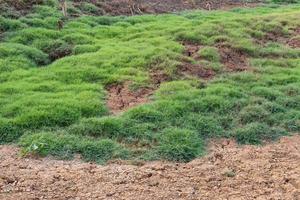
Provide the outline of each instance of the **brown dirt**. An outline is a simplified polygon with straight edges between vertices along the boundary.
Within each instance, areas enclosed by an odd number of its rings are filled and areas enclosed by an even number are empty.
[[[34,5],[42,4],[43,2],[43,0],[25,0],[27,1],[21,0],[0,0],[0,8],[4,7],[6,6],[16,10],[22,11],[23,10],[26,14],[26,11],[30,10]]]
[[[127,15],[148,14],[176,12],[184,10],[199,9],[213,10],[216,9],[230,9],[236,7],[252,7],[257,6],[257,1],[252,1],[256,3],[246,3],[241,0],[193,0],[157,0],[105,0],[103,1],[93,0],[88,1],[92,3],[100,9],[102,13],[112,15]],[[79,4],[77,4],[80,8],[80,2],[87,2],[85,1],[78,0]]]
[[[291,38],[287,43],[290,47],[295,48],[300,48],[300,38]]]
[[[170,75],[168,75],[162,70],[152,70],[151,69],[150,74],[151,81],[154,86],[154,87],[158,88],[160,84],[164,82],[172,80],[170,79],[172,78],[168,76]]]
[[[288,45],[293,48],[300,48],[300,27],[297,28],[293,31],[292,38],[290,38],[287,42]]]
[[[204,68],[202,65],[195,62],[194,64],[191,60],[198,61],[200,60],[200,55],[199,57],[198,52],[201,47],[201,45],[194,43],[184,42],[181,44],[183,44],[185,48],[184,53],[185,58],[182,59],[182,62],[178,69],[178,74],[182,75],[186,75],[197,76],[198,78],[207,79],[211,79],[215,74],[215,72],[213,70]]]
[[[237,71],[244,71],[249,69],[249,63],[248,63],[246,55],[242,52],[225,45],[218,45],[219,51],[221,57],[221,61],[228,71],[236,72]]]
[[[184,61],[180,67],[179,66],[179,71],[178,73],[183,75],[187,75],[196,76],[199,78],[206,79],[210,79],[214,77],[216,73],[213,70],[209,69],[205,69],[202,65],[198,64],[194,64],[189,62]]]
[[[133,91],[130,87],[130,82],[126,82],[122,84],[114,84],[108,87],[107,90],[108,94],[107,105],[110,110],[113,114],[116,114],[130,108],[141,104],[146,103],[149,101],[148,97],[152,95],[155,89],[151,88],[140,88],[136,90]]]
[[[149,98],[160,85],[162,83],[171,80],[171,78],[162,70],[161,70],[154,69],[149,72],[150,76],[151,82],[147,88],[145,87],[139,88],[135,90],[130,89],[130,82],[126,82],[121,84],[114,84],[107,87],[108,96],[107,101],[107,105],[110,110],[112,114],[117,114],[135,106],[136,106],[149,102],[150,100]]]
[[[276,42],[287,45],[292,48],[300,48],[300,37],[299,39],[300,33],[300,27],[297,28],[291,31],[291,33],[290,37],[285,36],[280,32],[267,32],[263,38],[259,40],[255,40],[256,43],[260,45],[264,46],[269,42]]]
[[[191,57],[195,59],[199,59],[198,51],[200,50],[201,46],[201,45],[194,43],[187,42],[183,42],[183,44],[185,48],[184,55],[188,57]]]
[[[67,161],[59,161],[48,158],[36,159],[22,158],[18,155],[19,149],[13,146],[0,146],[0,200],[17,200],[49,199],[54,200],[77,199],[141,199],[145,200],[160,199],[249,199],[300,200],[300,134],[289,137],[284,137],[278,142],[261,147],[255,146],[237,146],[233,141],[225,140],[212,142],[210,146],[210,153],[204,157],[185,164],[181,163],[154,162],[146,163],[142,166],[137,166],[125,164],[110,164],[106,166],[102,166],[91,163],[84,163],[79,160]]]
[[[209,10],[222,9],[226,10],[237,7],[253,7],[257,6],[260,1],[259,0],[255,0],[251,3],[246,3],[242,0],[176,0],[112,0],[73,0],[72,4],[79,9],[84,8],[83,3],[89,2],[93,4],[98,8],[98,12],[91,14],[97,15],[133,15],[146,14],[165,13],[176,12],[185,10],[198,9],[204,9]],[[8,10],[14,10],[18,16],[22,16],[30,12],[34,5],[44,4],[42,0],[13,0],[15,1],[7,0],[0,0],[0,11],[1,9],[5,12],[8,12]],[[85,13],[90,14],[92,13]]]

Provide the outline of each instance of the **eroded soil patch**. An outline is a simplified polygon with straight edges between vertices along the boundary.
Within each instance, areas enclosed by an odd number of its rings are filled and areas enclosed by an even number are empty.
[[[194,43],[184,42],[181,44],[183,44],[185,48],[184,53],[185,58],[183,58],[181,64],[178,69],[178,74],[181,75],[186,75],[195,76],[199,78],[206,79],[208,79],[212,78],[215,74],[215,72],[214,71],[210,69],[206,69],[205,67],[198,63],[196,62],[199,61],[200,61],[200,57],[198,53],[201,47],[201,45]]]
[[[135,15],[146,14],[165,13],[176,12],[185,10],[198,9],[204,9],[208,10],[223,9],[227,10],[236,7],[253,7],[257,6],[260,1],[258,0],[254,0],[250,3],[246,3],[245,1],[241,0],[196,0],[153,0],[74,0],[71,5],[80,10],[85,14],[100,15]],[[44,4],[44,1],[40,0],[29,0],[25,1],[19,0],[14,1],[8,0],[2,0],[0,3],[0,11],[7,12],[11,10],[17,11],[17,16],[21,16],[31,12],[34,5]],[[97,9],[93,8],[91,13],[86,7],[86,3],[93,4]],[[73,12],[67,13],[71,16],[79,16],[80,14]]]
[[[204,79],[210,79],[216,74],[213,70],[209,69],[205,69],[201,64],[197,64],[191,63],[187,61],[184,61],[179,68],[179,74],[186,75],[196,76],[196,77]]]
[[[157,88],[159,87],[161,83],[168,81],[172,80],[170,79],[172,78],[168,75],[162,70],[151,70],[150,73],[151,83],[152,81],[153,87]]]
[[[152,95],[155,89],[151,88],[140,88],[136,90],[132,90],[130,87],[130,82],[126,82],[122,84],[114,84],[108,87],[107,90],[108,94],[107,105],[111,112],[114,114],[118,113],[127,109],[141,104],[146,103],[150,100],[149,99],[148,97]]]
[[[270,42],[274,42],[282,44],[287,45],[292,48],[300,48],[300,28],[296,28],[295,30],[292,30],[292,32],[289,37],[284,35],[279,31],[278,32],[274,31],[266,33],[264,37],[261,39],[259,39],[255,40],[256,43],[262,46],[266,46],[266,44]]]
[[[196,0],[198,1],[192,0],[163,0],[165,1],[157,0],[108,0],[100,1],[90,0],[90,2],[97,6],[101,11],[101,12],[105,14],[116,15],[126,15],[147,14],[176,12],[184,10],[199,9],[213,10],[218,9],[230,9],[236,7],[252,7],[257,6],[257,1],[253,1],[253,3],[246,3],[241,0]],[[77,3],[78,7],[81,5]],[[83,2],[82,0],[78,2]]]
[[[249,67],[249,63],[248,63],[246,55],[241,51],[228,47],[230,46],[222,45],[218,45],[219,51],[219,53],[221,57],[221,61],[228,71],[236,72],[243,71],[247,70]]]
[[[296,38],[294,38],[290,39],[287,43],[290,47],[295,48],[300,48],[300,37]]]
[[[12,146],[0,146],[0,200],[50,199],[54,200],[73,199],[143,199],[147,200],[158,199],[284,199],[295,200],[300,199],[300,135],[289,137],[283,137],[280,142],[263,146],[244,146],[240,147],[232,141],[224,140],[212,142],[210,146],[210,153],[204,157],[185,164],[181,163],[152,162],[139,166],[124,164],[110,164],[106,166],[102,166],[91,163],[84,163],[79,160],[67,161],[59,161],[48,158],[39,159],[23,158],[19,157],[19,149]]]
[[[300,48],[300,27],[299,27],[297,28],[293,31],[292,37],[287,41],[287,43],[288,45],[293,48]]]

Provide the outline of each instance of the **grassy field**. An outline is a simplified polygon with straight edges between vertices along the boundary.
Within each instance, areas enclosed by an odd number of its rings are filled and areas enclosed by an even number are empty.
[[[259,144],[276,139],[281,136],[300,131],[300,48],[294,45],[300,42],[300,4],[280,6],[267,6],[250,9],[234,9],[230,11],[193,11],[176,14],[148,15],[127,17],[85,16],[64,20],[64,27],[59,31],[57,23],[62,17],[58,9],[52,6],[36,6],[33,11],[24,17],[12,19],[9,15],[0,17],[0,143],[18,142],[23,148],[23,153],[32,153],[42,155],[51,155],[67,159],[78,153],[86,160],[103,163],[111,159],[150,160],[164,159],[178,161],[189,161],[205,153],[205,146],[209,139],[222,137],[235,138],[240,144]],[[106,101],[108,95],[107,88],[114,84],[130,83],[130,87],[133,91],[142,88],[156,89],[149,102],[129,109],[117,114],[112,114],[107,106]],[[153,84],[152,72],[162,72],[169,78],[160,84]],[[187,55],[190,47],[198,50],[191,55]],[[188,70],[180,70],[187,66]]]

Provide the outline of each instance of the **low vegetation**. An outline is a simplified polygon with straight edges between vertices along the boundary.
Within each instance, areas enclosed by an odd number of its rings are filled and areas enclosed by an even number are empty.
[[[22,17],[7,16],[1,12],[0,25],[0,143],[18,142],[23,147],[23,153],[32,153],[42,155],[51,155],[63,158],[71,158],[76,154],[81,154],[83,159],[103,163],[111,159],[149,160],[164,159],[175,161],[189,161],[204,154],[207,140],[221,137],[234,138],[242,144],[258,144],[276,139],[281,136],[300,131],[300,46],[290,44],[290,40],[299,39],[300,27],[300,4],[286,5],[270,5],[249,9],[236,8],[229,11],[192,11],[173,14],[135,16],[129,17],[87,16],[65,19],[55,5],[50,4],[34,6],[32,11]],[[133,92],[142,88],[150,89],[154,92],[147,103],[137,105],[116,114],[112,114],[106,103],[110,85],[129,83]],[[186,54],[187,44],[199,48],[193,55]],[[83,10],[94,12],[96,8],[87,4]],[[183,73],[180,69],[188,64],[189,73]],[[63,27],[58,26],[59,20],[63,20]],[[157,80],[162,75],[167,78]]]

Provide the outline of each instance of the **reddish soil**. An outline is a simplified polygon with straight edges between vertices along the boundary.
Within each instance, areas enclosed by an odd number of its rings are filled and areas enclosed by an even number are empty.
[[[1,0],[0,3],[0,8],[5,7],[9,7],[13,9],[21,11],[22,9],[24,12],[29,10],[35,5],[42,4],[43,2],[43,0],[25,0],[27,1],[21,0]]]
[[[198,64],[194,64],[189,62],[183,62],[181,66],[179,68],[179,73],[185,75],[197,76],[199,78],[206,79],[210,79],[215,76],[215,72],[213,70],[209,69],[205,69],[202,65]]]
[[[285,43],[287,39],[287,38],[282,35],[281,33],[277,32],[270,32],[268,33],[267,33],[263,39],[263,44],[265,44],[269,42],[274,42]]]
[[[182,75],[186,75],[197,76],[198,78],[207,79],[211,79],[215,74],[215,72],[213,70],[204,68],[202,65],[195,62],[194,64],[191,60],[198,61],[200,60],[200,55],[199,57],[198,52],[201,47],[201,45],[195,43],[191,43],[183,42],[183,44],[185,47],[184,55],[186,56],[182,61],[181,66],[179,66],[178,70],[178,74]]]
[[[209,149],[210,153],[204,157],[185,164],[180,163],[155,162],[145,163],[141,167],[127,164],[110,164],[106,166],[102,166],[91,163],[84,163],[79,160],[67,161],[59,161],[48,158],[33,159],[19,157],[19,149],[13,146],[0,146],[0,200],[22,200],[45,199],[57,200],[74,199],[119,199],[134,200],[141,199],[145,200],[160,199],[238,199],[289,200],[300,200],[300,134],[290,137],[284,137],[279,142],[260,147],[256,146],[244,146],[240,147],[230,140],[224,140],[212,142]]]
[[[98,11],[92,13],[95,15],[131,15],[148,14],[177,12],[179,11],[195,9],[204,9],[208,10],[221,9],[230,9],[236,7],[255,7],[261,1],[257,0],[253,0],[253,3],[246,3],[242,0],[176,0],[112,0],[73,0],[73,5],[79,9],[84,8],[83,3],[89,2],[93,4],[98,7]],[[17,0],[13,1],[9,0],[0,0],[0,10],[6,11],[13,10],[20,16],[24,15],[31,11],[31,10],[34,5],[43,4],[43,0]]]
[[[151,69],[150,74],[151,81],[154,86],[154,87],[158,88],[161,83],[168,81],[172,80],[171,79],[163,70],[152,70]]]
[[[249,67],[249,66],[246,55],[242,52],[224,45],[219,45],[218,48],[219,48],[219,52],[221,57],[221,61],[228,71],[236,72],[237,71],[244,71],[248,69]]]
[[[211,10],[218,9],[230,9],[236,7],[252,7],[256,6],[259,1],[255,1],[255,3],[246,3],[241,0],[221,0],[223,1],[217,0],[163,0],[165,1],[159,0],[106,0],[102,1],[94,0],[88,0],[99,8],[101,13],[112,15],[131,15],[151,13],[151,14],[158,13],[164,13],[182,11],[182,10],[201,9]],[[80,7],[80,3],[87,1],[78,0],[77,6]]]
[[[107,105],[110,110],[113,114],[116,114],[129,108],[145,103],[149,101],[148,97],[152,95],[154,90],[155,89],[149,88],[140,88],[134,91],[130,89],[130,82],[126,82],[122,84],[116,84],[112,85],[107,88],[108,94]]]
[[[286,43],[291,47],[294,48],[300,48],[300,38],[293,38],[291,39]]]
[[[277,42],[283,44],[285,44],[292,48],[300,48],[300,29],[299,27],[294,30],[292,30],[290,37],[284,36],[280,31],[276,32],[275,31],[266,33],[264,37],[260,40],[256,40],[255,42],[260,45],[264,46],[269,42]]]
[[[300,27],[297,28],[293,31],[292,38],[290,38],[287,42],[288,45],[293,48],[300,48]]]
[[[198,51],[200,50],[201,46],[201,45],[195,43],[183,42],[183,44],[185,48],[184,55],[190,57],[194,58],[195,59],[199,59]]]
[[[126,82],[121,84],[114,84],[108,87],[107,90],[108,94],[107,105],[110,110],[113,114],[117,114],[130,108],[149,102],[149,98],[160,85],[162,83],[171,80],[171,78],[162,70],[154,70],[154,69],[149,72],[151,81],[149,87],[145,88],[139,88],[135,90],[130,89],[130,82]]]

